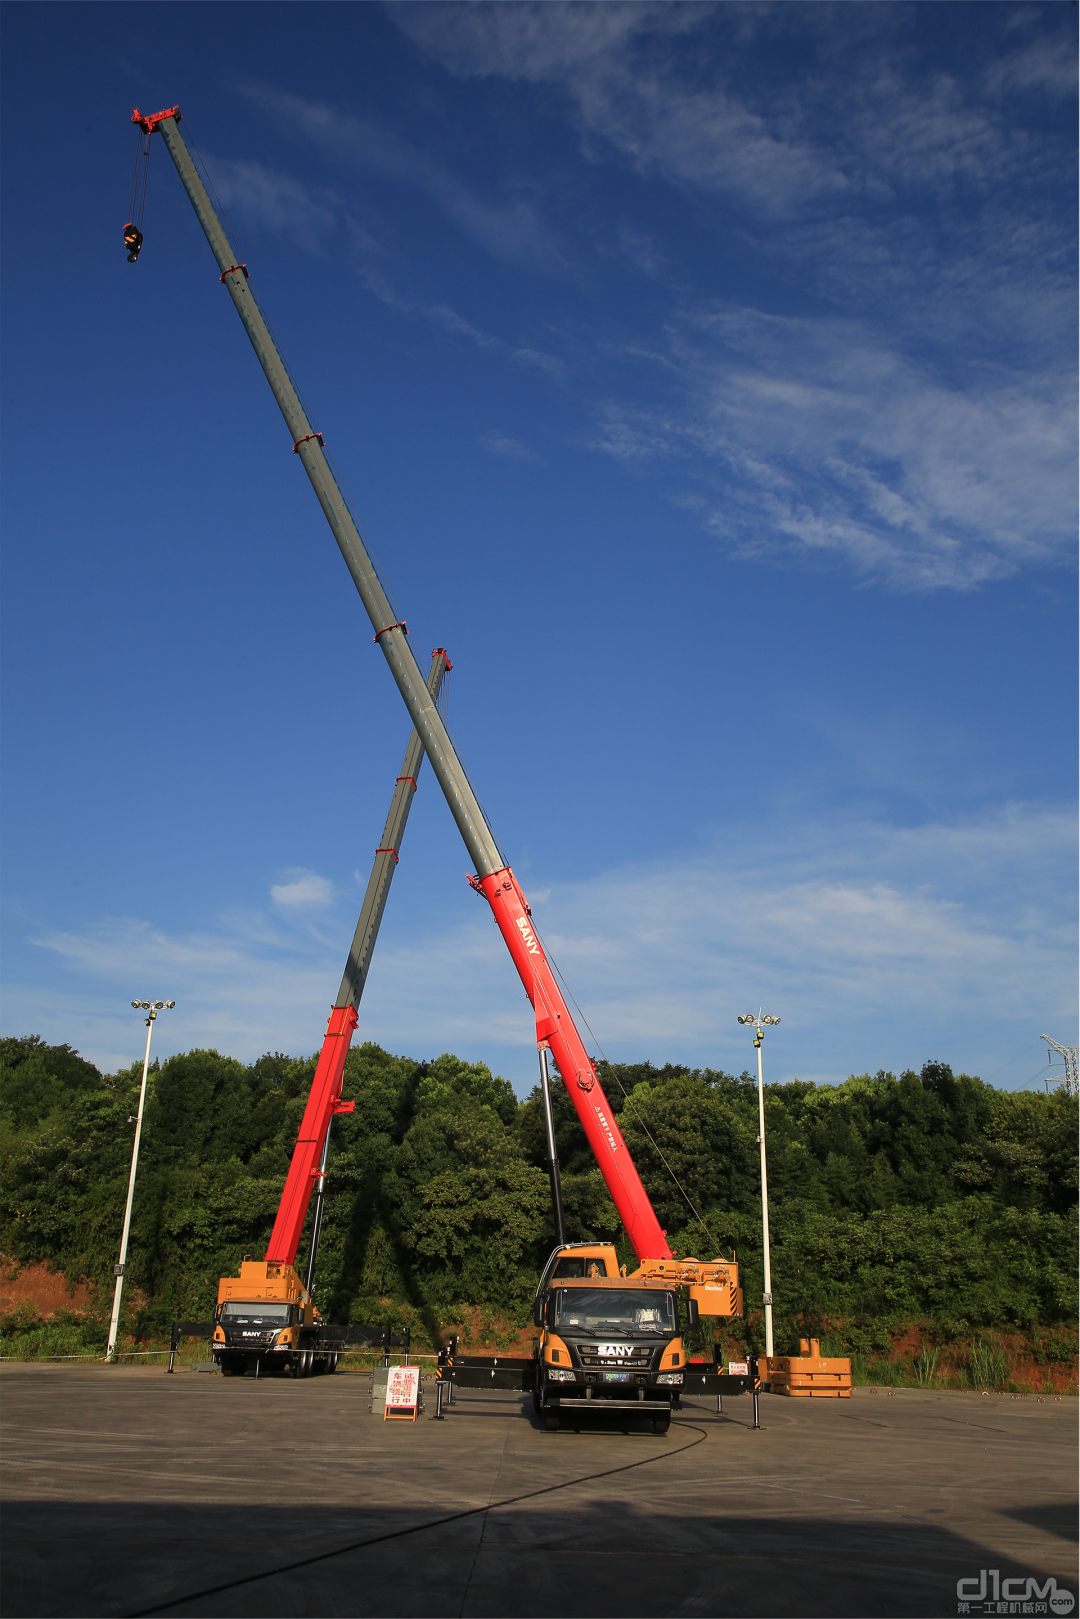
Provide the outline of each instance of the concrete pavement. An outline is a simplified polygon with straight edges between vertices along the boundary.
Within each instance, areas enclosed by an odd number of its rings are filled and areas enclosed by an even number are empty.
[[[550,1615],[949,1615],[958,1613],[957,1581],[1034,1576],[1077,1592],[1076,1523],[1077,1403],[928,1391],[860,1392],[849,1402],[762,1398],[762,1430],[752,1431],[750,1398],[726,1399],[723,1419],[706,1400],[685,1403],[665,1438],[609,1420],[550,1435],[516,1393],[461,1394],[445,1419],[392,1424],[368,1415],[367,1380],[355,1375],[259,1382],[162,1369],[9,1365],[1,1367],[4,1615]]]

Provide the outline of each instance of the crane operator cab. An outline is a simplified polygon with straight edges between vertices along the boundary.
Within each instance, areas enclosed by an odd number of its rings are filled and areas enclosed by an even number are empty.
[[[631,1412],[651,1418],[655,1432],[667,1432],[673,1403],[684,1382],[686,1358],[681,1332],[697,1324],[698,1306],[693,1299],[680,1301],[678,1287],[658,1276],[624,1276],[612,1246],[590,1244],[556,1249],[547,1263],[534,1304],[534,1323],[540,1330],[534,1365],[533,1407],[551,1430],[558,1427],[561,1413],[579,1419],[584,1412]]]

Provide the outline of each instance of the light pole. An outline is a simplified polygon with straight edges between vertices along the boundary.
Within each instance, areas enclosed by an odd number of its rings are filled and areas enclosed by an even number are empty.
[[[136,1173],[144,1110],[153,1024],[160,1010],[175,1007],[175,1001],[154,1001],[145,1000],[131,1002],[133,1008],[145,1011],[147,1032],[141,1087],[119,1259],[114,1269],[116,1281],[105,1361],[111,1362],[115,1355],[132,1209]]]
[[[766,1356],[771,1358],[774,1352],[770,1250],[765,1129],[761,1048],[764,1036],[764,1025],[779,1025],[781,1018],[763,1014],[738,1015],[738,1023],[755,1027],[754,1045],[757,1055],[759,1116],[759,1134],[761,1182],[764,1274],[763,1302],[765,1318]]]

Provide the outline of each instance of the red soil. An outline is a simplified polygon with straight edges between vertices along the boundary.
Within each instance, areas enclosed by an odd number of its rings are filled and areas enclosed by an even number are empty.
[[[16,1262],[0,1257],[0,1314],[5,1314],[21,1306],[30,1306],[46,1319],[60,1310],[84,1311],[90,1309],[93,1302],[90,1289],[83,1280],[70,1289],[63,1274],[49,1269],[45,1263],[19,1266]]]

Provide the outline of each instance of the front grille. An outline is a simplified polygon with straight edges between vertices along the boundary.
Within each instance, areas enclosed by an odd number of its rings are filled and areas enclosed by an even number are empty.
[[[646,1370],[649,1366],[650,1358],[647,1354],[615,1359],[602,1359],[597,1355],[579,1351],[579,1356],[581,1363],[584,1367],[594,1367],[612,1370]]]

